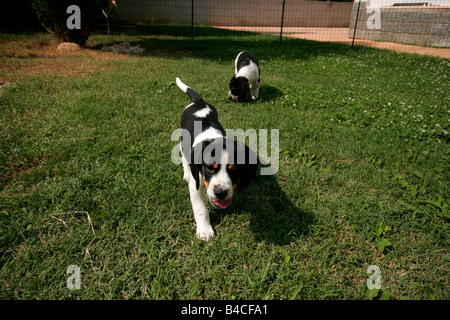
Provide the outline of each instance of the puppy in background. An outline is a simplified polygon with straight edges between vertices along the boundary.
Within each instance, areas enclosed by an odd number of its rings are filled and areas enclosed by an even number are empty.
[[[244,102],[249,100],[251,95],[252,100],[258,99],[259,90],[260,84],[260,69],[258,61],[254,55],[247,51],[243,51],[238,54],[235,60],[235,74],[230,81],[230,90],[228,96],[229,99],[236,100],[239,102]],[[252,95],[250,89],[252,89]]]

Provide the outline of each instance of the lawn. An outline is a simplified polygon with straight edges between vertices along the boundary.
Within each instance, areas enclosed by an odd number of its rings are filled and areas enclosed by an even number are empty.
[[[147,35],[91,35],[85,50],[75,53],[56,53],[56,42],[48,34],[0,34],[0,44],[0,299],[379,299],[449,299],[449,197],[450,61],[443,59],[368,48],[284,38],[280,47],[277,37],[199,27],[192,42],[189,28],[153,27]],[[279,130],[279,171],[273,176],[260,176],[224,210],[210,209],[216,237],[207,243],[195,238],[195,227],[187,184],[182,178],[183,168],[171,162],[171,152],[177,142],[171,140],[172,132],[178,128],[180,116],[189,99],[174,83],[177,76],[217,108],[224,128]],[[247,49],[259,57],[261,68],[260,99],[254,103],[237,104],[227,99],[228,83],[233,73],[236,54]],[[142,54],[101,52],[102,46],[125,41],[146,49]],[[378,266],[381,277],[381,288],[367,289],[368,266]],[[67,283],[71,264],[80,268],[80,289],[69,290]]]

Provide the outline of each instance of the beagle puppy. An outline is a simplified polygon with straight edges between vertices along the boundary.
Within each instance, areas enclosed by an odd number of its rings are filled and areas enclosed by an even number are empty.
[[[243,190],[248,186],[255,176],[258,166],[257,155],[243,143],[227,137],[224,129],[219,122],[217,111],[212,105],[205,102],[198,93],[183,83],[180,79],[176,78],[177,86],[190,97],[191,103],[186,106],[182,114],[180,123],[182,131],[181,141],[180,145],[184,172],[184,179],[189,182],[189,193],[197,228],[195,236],[208,242],[215,234],[210,222],[209,213],[205,203],[205,190],[212,207],[225,209],[230,205],[235,189]]]
[[[251,97],[253,101],[254,100],[258,99],[260,83],[260,72],[259,63],[255,56],[249,52],[243,51],[238,54],[235,60],[235,74],[230,81],[229,85],[230,89],[228,96],[229,99],[236,100],[240,102],[244,102],[249,100],[250,96],[250,88],[252,89],[253,93]]]

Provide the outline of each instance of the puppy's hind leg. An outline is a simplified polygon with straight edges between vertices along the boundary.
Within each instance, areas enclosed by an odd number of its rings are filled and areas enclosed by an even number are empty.
[[[259,95],[260,81],[260,79],[258,79],[252,86],[252,98],[253,100],[257,100]]]

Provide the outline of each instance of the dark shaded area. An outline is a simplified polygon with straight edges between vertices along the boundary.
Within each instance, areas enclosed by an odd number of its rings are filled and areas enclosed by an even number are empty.
[[[253,204],[254,215],[250,227],[255,234],[258,240],[264,240],[279,245],[287,245],[293,241],[307,234],[311,225],[314,224],[315,218],[314,213],[306,211],[293,204],[283,191],[278,183],[276,174],[269,176],[259,176],[255,181],[254,192],[251,200]]]
[[[0,32],[20,33],[25,32],[45,32],[45,30],[38,20],[37,15],[35,11],[31,5],[31,0],[18,0],[14,1],[8,1],[8,5],[7,8],[4,2],[2,8],[0,11]]]
[[[291,60],[305,60],[315,56],[334,54],[341,54],[346,55],[351,53],[355,54],[368,49],[364,47],[352,47],[346,44],[327,42],[320,42],[300,39],[284,38],[280,46],[279,37],[271,35],[263,35],[255,33],[222,29],[204,26],[195,26],[193,38],[190,26],[154,25],[132,25],[125,24],[123,30],[116,26],[116,30],[128,31],[132,26],[134,31],[130,33],[138,36],[131,43],[146,49],[145,51],[137,56],[151,56],[166,53],[168,58],[174,58],[186,53],[206,59],[212,59],[216,61],[232,61],[238,52],[246,50],[256,55],[260,61],[276,59]],[[103,43],[92,48],[100,50],[105,45],[112,45],[117,42],[112,41],[108,43]],[[272,96],[279,94],[272,88],[267,88]]]
[[[257,176],[248,189],[235,195],[231,205],[228,210],[213,210],[210,215],[213,227],[219,224],[224,216],[238,214],[243,211],[248,211],[252,212],[252,217],[250,223],[250,228],[258,241],[264,241],[278,245],[287,245],[299,238],[303,237],[309,233],[309,229],[315,222],[315,216],[313,212],[310,212],[296,206],[286,195],[279,185],[276,175],[267,175],[263,176]]]
[[[90,26],[94,12],[100,10],[96,2],[91,0],[32,0],[32,6],[36,11],[39,21],[45,28],[45,29],[55,37],[58,43],[67,42],[76,43],[81,46],[84,47],[90,34]]]
[[[269,85],[261,85],[260,89],[261,101],[268,101],[275,100],[280,97],[283,96],[283,92],[277,88],[273,86]]]

